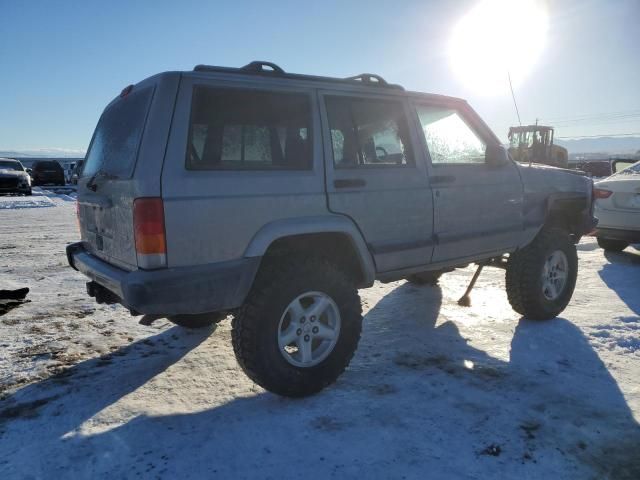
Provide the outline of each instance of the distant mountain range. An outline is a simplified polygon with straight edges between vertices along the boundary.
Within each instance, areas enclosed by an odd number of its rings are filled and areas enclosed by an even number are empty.
[[[610,155],[621,154],[634,154],[640,152],[640,136],[630,136],[628,137],[602,137],[554,140],[554,142],[566,148],[570,154],[575,154],[588,153],[593,154],[597,153]]]
[[[71,149],[51,148],[49,149],[16,150],[0,150],[0,157],[11,158],[56,158],[83,158],[85,154],[85,150],[75,149]]]
[[[605,137],[582,138],[572,139],[558,139],[554,142],[565,147],[571,155],[580,154],[599,154],[604,156],[620,154],[640,154],[640,136],[618,137]],[[73,149],[49,148],[49,149],[17,150],[0,150],[0,157],[16,158],[83,158],[85,154],[85,150]]]

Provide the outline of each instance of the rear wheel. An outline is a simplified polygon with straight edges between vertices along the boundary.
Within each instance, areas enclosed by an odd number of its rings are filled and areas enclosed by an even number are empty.
[[[440,277],[442,276],[443,272],[439,271],[427,271],[410,275],[405,279],[409,282],[416,285],[437,285]]]
[[[576,249],[567,231],[556,228],[549,228],[542,230],[531,244],[520,250],[510,255],[506,271],[506,283],[508,299],[513,309],[525,317],[536,320],[544,320],[554,318],[566,308],[572,296],[576,283],[578,264]]]
[[[606,251],[619,252],[623,251],[627,247],[629,246],[629,243],[621,240],[609,239],[601,237],[597,237],[597,241],[598,245]]]
[[[186,314],[167,316],[168,320],[179,326],[190,329],[194,329],[208,327],[221,321],[226,317],[226,313],[204,313],[202,314]]]
[[[314,394],[334,382],[348,365],[356,349],[360,337],[362,320],[360,300],[354,283],[337,267],[325,259],[292,256],[288,259],[283,258],[266,260],[267,264],[261,268],[251,292],[245,304],[234,317],[232,335],[234,352],[241,367],[253,381],[269,391],[283,396],[300,397]]]

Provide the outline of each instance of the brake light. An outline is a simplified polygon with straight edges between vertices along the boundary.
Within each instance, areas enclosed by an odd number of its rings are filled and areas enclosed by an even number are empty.
[[[610,197],[613,193],[612,191],[604,189],[597,188],[593,188],[593,197],[596,199],[605,199]]]
[[[135,243],[139,266],[143,268],[154,268],[166,266],[166,244],[163,203],[161,198],[153,197],[151,198],[139,198],[134,200],[133,208],[133,212]]]

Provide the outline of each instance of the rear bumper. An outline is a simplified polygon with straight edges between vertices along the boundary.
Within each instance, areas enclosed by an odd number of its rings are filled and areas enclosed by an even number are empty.
[[[228,310],[239,307],[244,301],[253,281],[259,265],[260,257],[245,258],[230,261],[191,267],[178,267],[155,270],[138,270],[129,272],[116,267],[93,255],[80,242],[68,245],[66,250],[69,265],[114,294],[122,305],[141,314],[173,315],[201,313]]]
[[[627,230],[623,229],[603,228],[598,228],[595,233],[596,237],[599,237],[609,239],[626,241],[630,243],[640,243],[640,230]]]

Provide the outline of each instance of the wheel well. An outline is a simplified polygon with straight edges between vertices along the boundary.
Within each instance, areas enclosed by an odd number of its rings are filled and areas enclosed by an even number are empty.
[[[578,241],[583,232],[581,231],[582,223],[584,217],[583,213],[587,207],[585,198],[572,198],[555,201],[550,207],[545,222],[545,226],[561,228],[568,231],[574,237],[574,241]]]
[[[281,256],[294,254],[319,256],[329,259],[349,275],[355,282],[359,286],[366,284],[365,273],[360,262],[358,251],[347,234],[336,232],[328,232],[326,233],[302,234],[280,238],[271,243],[264,255],[264,259],[271,259]]]

